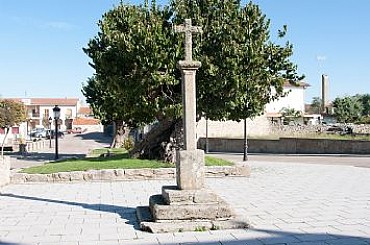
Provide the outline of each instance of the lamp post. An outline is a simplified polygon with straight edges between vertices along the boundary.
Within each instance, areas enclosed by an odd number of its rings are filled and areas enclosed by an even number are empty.
[[[248,148],[247,133],[247,121],[248,120],[244,119],[244,146],[243,157],[243,161],[248,161]]]
[[[57,160],[59,158],[58,153],[58,123],[60,116],[60,109],[56,104],[55,107],[53,109],[55,124],[55,135],[54,133],[55,141],[55,160]]]
[[[49,148],[52,148],[51,137],[51,129],[52,131],[51,127],[52,121],[52,117],[50,117],[48,118],[49,124]]]

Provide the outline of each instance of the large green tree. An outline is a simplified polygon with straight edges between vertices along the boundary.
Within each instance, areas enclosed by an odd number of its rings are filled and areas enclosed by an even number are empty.
[[[104,80],[99,79],[95,76],[88,79],[87,83],[83,85],[82,92],[86,98],[86,101],[90,104],[92,109],[95,116],[101,120],[104,125],[111,123],[115,124],[114,125],[114,133],[111,145],[111,148],[117,147],[117,148],[122,146],[127,130],[126,126],[130,123],[129,119],[125,113],[127,111],[124,107],[123,98],[112,89],[107,89]]]
[[[3,157],[4,145],[5,142],[11,127],[18,125],[26,120],[26,116],[25,109],[24,105],[22,103],[10,100],[2,100],[1,98],[0,103],[0,128],[4,129],[5,133],[3,140],[1,143],[1,157]]]
[[[301,79],[296,72],[296,67],[289,59],[292,54],[292,45],[287,42],[281,46],[270,41],[269,22],[256,4],[250,3],[242,7],[240,1],[208,0],[178,0],[163,8],[157,7],[154,0],[151,5],[137,6],[121,4],[105,14],[99,24],[100,30],[97,36],[89,42],[85,52],[92,60],[91,64],[104,88],[114,93],[121,103],[109,103],[113,106],[122,106],[123,120],[131,122],[133,126],[158,121],[157,125],[134,150],[143,158],[160,158],[173,161],[173,152],[179,145],[181,139],[176,132],[181,124],[181,98],[180,73],[176,66],[177,61],[183,59],[183,35],[175,34],[172,28],[173,24],[182,24],[185,18],[191,18],[193,23],[202,27],[204,33],[194,37],[194,59],[201,61],[202,65],[197,74],[197,110],[198,118],[203,116],[215,120],[240,120],[257,116],[263,112],[265,104],[283,95],[283,84],[287,81],[294,83]],[[279,33],[278,38],[283,38],[286,31],[286,27]]]

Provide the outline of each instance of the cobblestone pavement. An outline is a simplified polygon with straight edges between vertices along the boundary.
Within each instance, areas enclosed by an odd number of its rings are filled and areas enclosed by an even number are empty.
[[[139,231],[134,209],[139,205],[147,205],[149,196],[160,193],[161,185],[174,184],[174,180],[157,180],[114,182],[100,182],[61,184],[46,184],[10,185],[0,189],[0,244],[49,244],[79,244],[107,244],[111,245],[122,244],[204,244],[208,245],[221,244],[233,245],[238,244],[260,245],[265,244],[346,244],[370,244],[370,169],[347,166],[319,165],[286,163],[256,162],[251,161],[252,175],[248,178],[241,177],[207,178],[207,185],[231,204],[239,215],[247,215],[253,227],[248,230],[220,230],[204,232],[189,232],[165,234],[152,234]]]

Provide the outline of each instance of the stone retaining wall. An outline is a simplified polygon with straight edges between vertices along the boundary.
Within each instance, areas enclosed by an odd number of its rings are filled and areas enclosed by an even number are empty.
[[[370,141],[352,140],[342,140],[320,139],[285,138],[281,138],[276,140],[248,139],[248,152],[253,153],[266,153],[289,154],[370,154]],[[209,146],[209,151],[218,152],[235,152],[242,153],[244,148],[244,143],[243,139],[234,139],[212,138],[208,138]],[[201,148],[205,149],[205,139],[201,138],[198,143]]]
[[[10,158],[6,156],[4,156],[1,160],[1,155],[0,158],[0,187],[7,185],[10,181]]]
[[[175,168],[160,168],[158,169],[122,169],[100,170],[79,171],[71,172],[62,172],[50,174],[35,174],[13,173],[10,180],[12,184],[18,184],[30,182],[59,182],[82,181],[114,181],[131,180],[154,179],[170,179],[175,178]],[[209,177],[242,176],[249,176],[250,170],[247,165],[238,164],[234,166],[212,167],[206,167],[206,176]]]

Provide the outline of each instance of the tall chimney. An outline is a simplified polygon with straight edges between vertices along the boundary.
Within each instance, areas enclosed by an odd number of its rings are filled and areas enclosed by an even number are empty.
[[[321,103],[322,103],[321,108],[322,106],[321,110],[322,114],[327,114],[328,112],[329,96],[328,94],[329,90],[329,86],[328,75],[323,74],[322,77],[322,85],[321,90],[322,94]]]

